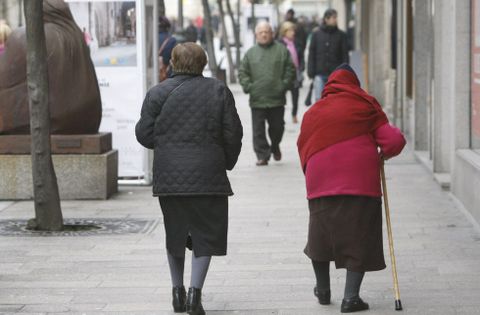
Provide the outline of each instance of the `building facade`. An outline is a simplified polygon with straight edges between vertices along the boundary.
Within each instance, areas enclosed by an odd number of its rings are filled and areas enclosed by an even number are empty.
[[[480,0],[463,0],[459,1],[441,0],[356,0],[356,43],[363,60],[364,81],[367,82],[366,87],[384,106],[392,122],[403,129],[409,137],[416,156],[431,170],[434,177],[444,189],[450,189],[452,193],[472,215],[480,223],[480,113]]]

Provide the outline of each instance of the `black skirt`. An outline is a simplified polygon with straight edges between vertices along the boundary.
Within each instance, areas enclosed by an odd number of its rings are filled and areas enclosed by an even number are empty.
[[[175,257],[185,257],[185,247],[192,249],[195,256],[219,256],[226,255],[227,247],[228,217],[228,196],[172,196],[170,197],[159,197],[160,204],[164,218],[164,223],[166,234],[166,247],[169,253]]]
[[[305,250],[305,254],[314,261],[334,261],[337,268],[345,268],[351,271],[361,272],[382,270],[386,267],[384,257],[382,227],[382,209],[381,198],[362,196],[338,195],[340,196],[330,196],[309,200],[310,218],[307,244]]]

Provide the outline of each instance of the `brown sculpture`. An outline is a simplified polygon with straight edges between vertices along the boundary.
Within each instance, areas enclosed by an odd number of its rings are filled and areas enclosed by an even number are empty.
[[[68,6],[63,0],[44,0],[43,4],[44,16],[44,22],[48,59],[50,116],[51,116],[51,134],[90,134],[97,133],[100,123],[102,111],[100,93],[94,68],[82,32],[76,24]],[[30,134],[30,127],[29,108],[27,91],[26,54],[26,39],[25,28],[20,28],[13,31],[6,42],[5,52],[0,55],[0,134]]]

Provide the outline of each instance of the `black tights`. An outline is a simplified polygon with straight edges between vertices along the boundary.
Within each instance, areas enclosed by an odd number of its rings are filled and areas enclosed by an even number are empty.
[[[344,299],[349,299],[353,298],[358,297],[362,281],[365,273],[363,272],[356,272],[347,270],[345,288],[344,295]],[[315,273],[318,291],[323,291],[330,290],[330,281],[329,268],[330,262],[318,262],[312,260],[312,263]]]

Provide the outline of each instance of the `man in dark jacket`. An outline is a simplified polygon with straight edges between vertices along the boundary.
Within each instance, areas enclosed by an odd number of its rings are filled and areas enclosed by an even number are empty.
[[[186,42],[191,42],[196,43],[196,42],[198,38],[198,33],[197,29],[194,25],[192,20],[190,20],[189,23],[188,27],[186,28],[184,33]]]
[[[294,66],[291,60],[290,53],[284,45],[273,41],[273,32],[269,22],[260,22],[255,29],[257,44],[246,52],[239,70],[239,80],[245,93],[250,94],[249,102],[252,112],[253,142],[254,148],[257,158],[257,166],[268,165],[271,154],[278,162],[281,158],[280,144],[284,131],[284,113],[286,101],[286,92],[291,86],[296,75]],[[271,144],[266,140],[265,121],[269,122],[268,132]]]
[[[309,49],[308,64],[307,72],[309,77],[314,80],[315,101],[321,98],[321,93],[329,75],[340,65],[349,61],[347,36],[344,32],[338,29],[337,24],[337,11],[333,9],[328,9],[324,14],[324,21],[319,30],[313,33]]]

